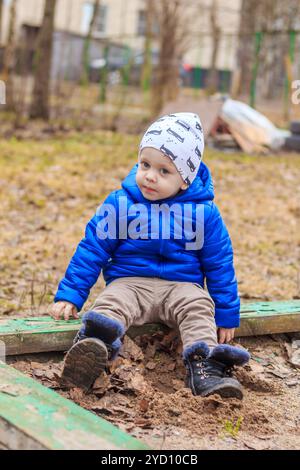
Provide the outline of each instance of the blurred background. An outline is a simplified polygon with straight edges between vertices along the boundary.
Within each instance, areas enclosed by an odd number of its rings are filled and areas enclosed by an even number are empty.
[[[296,0],[230,0],[89,0],[0,0],[0,57],[1,77],[6,85],[6,105],[0,107],[0,111],[12,113],[9,118],[15,128],[20,128],[31,119],[45,119],[57,125],[97,126],[114,130],[140,131],[148,120],[161,113],[167,103],[186,98],[186,104],[219,92],[240,100],[265,113],[277,125],[287,127],[290,120],[297,117],[299,106],[293,105],[291,98],[293,81],[300,77],[300,3]]]

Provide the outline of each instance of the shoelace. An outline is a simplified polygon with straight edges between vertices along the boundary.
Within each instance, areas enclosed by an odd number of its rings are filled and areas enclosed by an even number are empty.
[[[234,369],[234,366],[229,367],[227,368],[225,374],[226,372],[226,376],[231,377],[232,377]]]
[[[204,379],[209,377],[205,369],[203,361],[204,361],[202,357],[197,355],[194,355],[193,357],[193,361],[197,361],[195,365],[194,366],[195,370],[194,368],[196,374],[201,376],[201,379]],[[187,362],[186,364],[186,368],[188,368]]]
[[[195,355],[190,358],[193,364],[194,372],[198,375],[200,375],[202,379],[208,378],[216,375],[222,377],[232,377],[232,373],[234,369],[233,365],[232,367],[227,367],[223,364],[216,361],[207,362],[207,360],[198,355]],[[186,363],[186,368],[189,368],[188,363]]]

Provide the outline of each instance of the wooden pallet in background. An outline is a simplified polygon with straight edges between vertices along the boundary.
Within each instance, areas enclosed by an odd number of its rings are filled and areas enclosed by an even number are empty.
[[[69,349],[72,344],[73,339],[81,324],[80,320],[59,321],[55,321],[50,317],[44,316],[42,317],[14,318],[0,319],[0,342],[3,341],[6,355],[15,355],[29,353],[34,353],[52,351],[65,351]],[[236,337],[293,332],[300,331],[300,300],[295,300],[291,301],[244,303],[241,307],[241,325],[236,331]],[[147,324],[140,327],[131,327],[128,331],[128,335],[133,338],[139,335],[152,332],[164,327],[158,324]]]

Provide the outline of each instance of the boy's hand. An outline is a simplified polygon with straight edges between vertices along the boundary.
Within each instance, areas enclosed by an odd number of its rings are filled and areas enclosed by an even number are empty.
[[[51,306],[49,313],[55,320],[59,320],[63,317],[65,321],[69,320],[70,315],[71,316],[76,319],[80,318],[79,317],[77,307],[71,303],[66,301],[58,301]]]
[[[229,328],[224,328],[220,327],[217,332],[218,334],[218,340],[219,344],[227,343],[231,341],[234,338],[235,328],[227,329]]]

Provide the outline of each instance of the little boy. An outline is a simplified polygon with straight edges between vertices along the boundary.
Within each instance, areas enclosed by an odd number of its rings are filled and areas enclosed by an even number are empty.
[[[62,376],[62,382],[88,390],[109,361],[116,357],[122,344],[120,340],[130,326],[153,322],[160,322],[179,329],[183,345],[183,358],[187,371],[187,384],[195,395],[205,396],[216,393],[224,397],[243,397],[241,384],[228,374],[234,365],[245,365],[250,356],[246,350],[226,344],[233,339],[235,329],[239,324],[240,304],[233,262],[233,252],[230,238],[219,211],[213,202],[214,192],[210,171],[202,161],[204,138],[199,117],[192,113],[177,113],[162,117],[151,125],[141,140],[138,162],[122,183],[122,189],[112,192],[86,227],[85,237],[80,243],[58,288],[51,314],[56,320],[63,316],[67,321],[71,314],[76,319],[102,269],[107,286],[97,298],[91,310],[82,316],[82,326],[66,356]],[[208,291],[203,288],[205,279]]]

